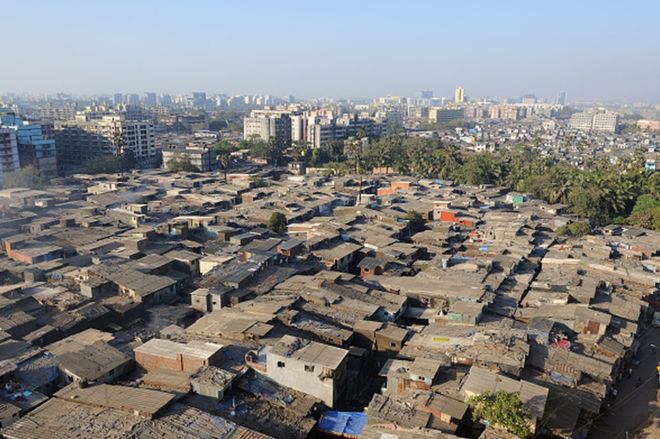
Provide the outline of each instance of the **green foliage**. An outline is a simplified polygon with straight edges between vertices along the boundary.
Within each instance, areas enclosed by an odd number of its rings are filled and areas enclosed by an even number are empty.
[[[246,111],[225,110],[218,113],[214,118],[209,121],[209,129],[213,131],[227,130],[234,132],[239,132],[243,130],[243,119],[247,113]]]
[[[493,156],[489,154],[479,154],[479,155],[468,157],[464,162],[458,174],[459,181],[469,185],[494,184],[498,182],[502,172],[501,162],[494,160]]]
[[[638,211],[659,206],[660,196],[660,172],[644,171],[638,159],[622,160],[614,166],[606,160],[595,160],[587,170],[581,170],[572,166],[538,154],[534,148],[521,145],[498,155],[488,154],[466,155],[454,146],[444,144],[437,138],[407,138],[400,135],[388,135],[372,141],[358,148],[355,142],[348,142],[345,149],[342,141],[330,142],[319,149],[313,148],[305,157],[309,167],[326,166],[341,175],[354,172],[365,173],[379,167],[390,167],[399,172],[421,178],[439,178],[471,185],[492,184],[505,186],[513,190],[526,193],[552,204],[557,203],[565,204],[570,212],[587,220],[594,226],[605,225],[615,218],[619,221]],[[575,144],[576,140],[568,139],[567,144]],[[264,156],[268,157],[267,147]]]
[[[47,183],[47,179],[40,176],[38,171],[34,166],[30,165],[8,173],[4,174],[3,188],[30,188],[35,189],[43,187]]]
[[[495,424],[522,438],[530,437],[531,431],[528,422],[529,415],[525,410],[518,394],[499,391],[495,393],[488,392],[472,397],[467,401],[472,410],[473,421],[477,421],[482,419],[486,420],[491,424]]]
[[[636,202],[632,210],[632,214],[633,213],[644,210],[649,209],[660,207],[660,201],[650,194],[644,194],[637,197]]]
[[[267,159],[271,158],[270,157],[270,152],[268,143],[262,140],[258,139],[252,139],[247,142],[247,147],[249,150],[251,158]]]
[[[284,233],[287,229],[287,220],[285,215],[280,212],[273,212],[270,217],[267,225],[269,229],[276,233]]]
[[[232,153],[238,150],[237,146],[225,140],[222,140],[215,145],[214,146],[214,150],[216,154],[217,159],[222,167],[225,175],[225,181],[227,177],[227,172],[231,163],[231,159]]]
[[[595,223],[600,225],[608,223],[610,219],[607,206],[607,201],[602,191],[598,188],[594,186],[581,187],[576,188],[569,193],[567,200],[570,205],[570,212],[582,218],[588,218]]]
[[[266,187],[268,186],[268,182],[264,179],[260,177],[251,177],[251,180],[250,178],[252,188],[259,188]]]
[[[654,207],[641,210],[634,212],[629,216],[627,220],[628,224],[643,228],[660,232],[660,207]]]
[[[411,232],[414,233],[424,230],[426,222],[422,214],[416,211],[412,210],[406,213],[405,219],[408,221]]]
[[[189,154],[183,153],[175,153],[171,158],[166,164],[168,169],[174,172],[194,172],[199,170],[192,164],[191,159]]]
[[[122,166],[119,157],[112,155],[102,155],[85,163],[84,167],[86,171],[91,174],[108,173],[115,173],[120,172]]]
[[[85,163],[84,167],[86,172],[91,174],[112,173],[118,173],[127,171],[136,167],[138,163],[133,151],[129,149],[124,149],[121,155],[117,156],[111,154],[99,156]]]
[[[577,222],[569,223],[557,229],[557,233],[564,236],[573,237],[581,237],[590,234],[590,228],[589,224],[583,221],[579,221]]]

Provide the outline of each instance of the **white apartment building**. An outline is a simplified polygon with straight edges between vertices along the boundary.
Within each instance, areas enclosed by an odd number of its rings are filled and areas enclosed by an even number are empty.
[[[589,131],[598,131],[614,133],[617,129],[619,117],[617,113],[606,111],[584,111],[586,112],[575,113],[570,117],[569,126],[574,129]]]
[[[126,120],[122,115],[104,115],[98,118],[89,118],[77,117],[76,120],[57,124],[55,136],[62,167],[66,170],[75,168],[101,155],[106,155],[110,154],[119,155],[128,150],[132,151],[139,165],[150,167],[155,161],[157,154],[154,125],[152,121]]]
[[[265,141],[268,141],[273,138],[287,146],[291,145],[292,135],[292,122],[288,111],[272,110],[253,110],[249,117],[244,117],[244,138],[247,140],[255,138]]]
[[[459,104],[460,104],[464,103],[465,99],[465,92],[464,88],[459,86],[455,89],[454,102],[454,103]]]

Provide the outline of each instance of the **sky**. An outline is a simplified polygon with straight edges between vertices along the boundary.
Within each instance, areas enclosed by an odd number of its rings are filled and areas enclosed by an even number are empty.
[[[471,97],[515,97],[527,93],[552,98],[563,89],[571,100],[610,99],[660,102],[660,33],[657,29],[660,6],[659,0],[526,0],[426,0],[325,0],[235,0],[106,0],[0,0],[4,49],[0,58],[0,93],[13,92],[82,94],[205,91],[209,93],[291,95],[299,97],[368,97],[390,95],[417,95],[426,88],[447,97],[460,84]]]

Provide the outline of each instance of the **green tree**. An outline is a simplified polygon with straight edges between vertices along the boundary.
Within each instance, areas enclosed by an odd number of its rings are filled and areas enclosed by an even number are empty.
[[[268,158],[272,164],[273,170],[281,163],[284,153],[285,146],[282,140],[275,137],[271,137],[267,144],[268,154]]]
[[[47,182],[46,178],[41,177],[37,169],[32,164],[14,171],[4,174],[3,188],[30,188],[34,189],[43,187]]]
[[[189,154],[176,152],[166,164],[168,169],[174,172],[194,172],[199,170],[192,164],[191,159]]]
[[[268,182],[264,179],[260,177],[251,177],[250,180],[252,189],[253,188],[259,188],[266,187],[268,186]]]
[[[603,225],[608,223],[610,219],[609,208],[601,190],[592,184],[587,186],[579,186],[572,190],[568,196],[568,202],[570,206],[570,211],[579,217],[588,219],[596,225]]]
[[[495,424],[524,439],[532,434],[529,424],[529,415],[526,411],[518,394],[499,391],[495,393],[488,392],[468,398],[468,404],[471,408],[474,422],[482,419],[487,420],[490,424]]]
[[[660,201],[651,194],[644,194],[637,197],[635,204],[632,210],[632,213],[649,209],[660,207]]]
[[[249,150],[250,157],[254,158],[265,159],[270,159],[270,151],[268,143],[260,139],[255,139],[248,140],[246,145]]]
[[[359,188],[357,204],[360,205],[361,203],[362,188],[363,182],[364,161],[363,157],[364,153],[364,144],[362,139],[353,137],[345,141],[345,155],[347,156],[348,164],[353,172],[359,176]]]
[[[309,149],[310,149],[308,143],[304,141],[297,141],[292,144],[291,152],[292,158],[297,161],[305,161],[308,155]]]
[[[424,230],[426,222],[422,214],[414,210],[412,210],[407,212],[405,218],[408,222],[411,233],[416,233],[420,231]]]
[[[233,152],[237,151],[237,147],[233,144],[225,140],[221,140],[221,141],[214,145],[214,150],[216,154],[217,159],[221,166],[223,170],[224,176],[225,181],[227,181],[227,176],[228,170],[231,164],[231,158]]]
[[[627,219],[628,224],[643,228],[660,232],[660,207],[655,207],[636,211],[631,214]]]
[[[269,229],[276,233],[284,233],[287,229],[287,220],[285,215],[280,212],[273,212],[270,217],[267,225]]]
[[[469,157],[465,160],[458,173],[459,180],[464,183],[470,185],[493,184],[497,183],[501,175],[501,164],[494,161],[491,155],[487,154],[481,154]]]
[[[138,164],[137,159],[133,150],[124,148],[119,158],[119,164],[122,172],[130,169],[134,169]]]
[[[557,229],[557,233],[560,235],[572,237],[581,237],[589,234],[591,230],[589,224],[584,221],[580,221],[576,222],[570,223],[560,227]]]
[[[107,154],[98,156],[86,162],[84,165],[85,171],[91,174],[111,173],[115,173],[120,172],[122,168],[122,164],[120,158],[112,154]]]

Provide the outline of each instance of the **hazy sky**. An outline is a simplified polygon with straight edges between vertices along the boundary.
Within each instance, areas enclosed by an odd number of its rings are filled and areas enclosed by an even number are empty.
[[[621,98],[660,102],[660,1],[554,0],[507,1],[433,0],[426,1],[346,0],[335,1],[253,0],[238,1],[98,0],[1,0],[3,52],[0,58],[0,92],[65,92],[82,94],[149,91],[178,93],[202,90],[208,93],[293,95],[300,96],[370,96],[392,94],[416,95],[423,89],[432,89],[438,95],[449,96],[456,85],[463,85],[468,96],[518,96],[527,92],[552,98],[560,90],[567,90],[570,99],[591,98]]]

